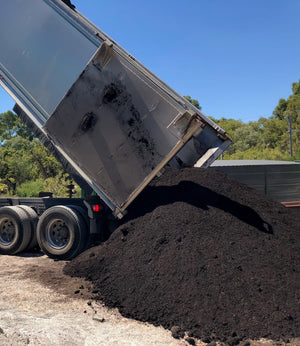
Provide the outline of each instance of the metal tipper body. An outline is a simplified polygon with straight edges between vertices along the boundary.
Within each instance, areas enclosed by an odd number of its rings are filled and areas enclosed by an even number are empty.
[[[168,163],[173,167],[191,166],[195,164],[199,167],[208,167],[231,143],[222,129],[168,86],[87,19],[58,0],[10,0],[1,5],[0,22],[0,83],[32,121],[76,171],[106,203],[117,217],[121,218],[129,205],[142,190],[163,168]],[[8,23],[14,23],[12,31],[7,34]]]

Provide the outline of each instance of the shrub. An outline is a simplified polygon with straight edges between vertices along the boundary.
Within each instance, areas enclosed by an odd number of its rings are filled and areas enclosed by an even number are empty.
[[[43,180],[39,179],[40,180],[33,181],[29,181],[22,184],[16,189],[16,193],[18,197],[37,197],[39,196],[39,192],[44,190],[44,184]]]

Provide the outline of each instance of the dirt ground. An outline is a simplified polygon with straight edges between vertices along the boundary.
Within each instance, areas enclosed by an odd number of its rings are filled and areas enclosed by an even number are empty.
[[[66,276],[61,272],[65,262],[54,261],[39,253],[33,253],[20,256],[0,256],[0,346],[15,345],[131,345],[182,345],[189,345],[186,341],[174,339],[169,331],[162,328],[124,318],[116,310],[108,309],[91,299],[94,294],[92,286],[83,280]]]
[[[98,292],[88,283],[82,279],[66,277],[61,270],[66,263],[62,261],[57,262],[40,253],[30,253],[17,256],[0,256],[0,345],[4,346],[13,345],[96,345],[140,345],[164,345],[177,346],[191,345],[187,340],[173,338],[170,331],[144,323],[124,318],[114,309],[109,309],[92,299]],[[261,345],[269,346],[276,345],[284,345],[266,340],[250,341],[244,345],[256,346]],[[300,344],[300,340],[291,340],[290,345],[296,346]],[[205,345],[205,344],[195,339],[195,345]]]

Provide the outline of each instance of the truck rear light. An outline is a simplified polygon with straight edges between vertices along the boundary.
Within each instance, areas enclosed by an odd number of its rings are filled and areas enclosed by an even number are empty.
[[[98,204],[93,206],[93,210],[94,212],[98,212],[103,211],[103,206]]]

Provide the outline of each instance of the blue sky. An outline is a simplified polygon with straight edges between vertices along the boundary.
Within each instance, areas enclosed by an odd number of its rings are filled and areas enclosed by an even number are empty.
[[[179,93],[199,100],[203,112],[216,118],[222,117],[240,119],[246,122],[257,120],[260,116],[270,117],[280,98],[287,98],[291,93],[291,84],[300,79],[300,27],[299,23],[300,7],[300,0],[187,0],[183,1],[157,0],[148,1],[126,0],[97,1],[92,0],[72,0],[76,8]],[[13,101],[0,89],[0,113],[13,107]]]

